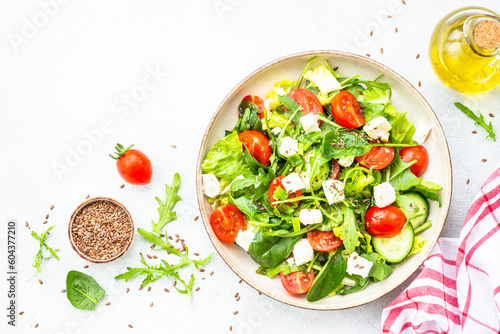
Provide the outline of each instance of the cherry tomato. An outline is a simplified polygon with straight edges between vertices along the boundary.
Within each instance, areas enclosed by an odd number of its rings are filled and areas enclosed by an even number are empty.
[[[332,231],[324,232],[316,230],[311,231],[307,232],[307,238],[312,248],[320,252],[329,252],[334,250],[338,248],[343,242],[340,238],[335,235]]]
[[[275,190],[279,187],[285,189],[284,185],[282,183],[282,179],[286,176],[279,176],[274,179],[271,184],[269,189],[268,196],[270,204],[274,206],[273,204],[276,200],[277,201],[274,197]],[[288,194],[288,199],[294,198],[298,197],[302,195],[302,190],[297,190],[299,191],[293,192]],[[300,203],[299,202],[300,201],[288,203],[286,203],[290,206],[296,206]]]
[[[109,156],[117,160],[116,164],[118,172],[123,179],[130,184],[139,185],[144,185],[150,182],[152,175],[152,166],[148,157],[140,151],[135,149],[130,149],[135,145],[132,145],[127,148],[120,144],[119,144],[114,148],[118,151],[113,155]]]
[[[243,132],[238,135],[240,141],[244,143],[243,150],[245,150],[245,145],[247,149],[248,148],[250,155],[254,158],[261,164],[266,166],[270,163],[269,159],[272,154],[272,150],[269,144],[269,140],[261,133],[257,131],[251,130]]]
[[[365,124],[365,118],[360,106],[358,102],[354,96],[350,92],[346,91],[341,91],[335,95],[332,101],[331,108],[332,114],[336,121],[342,126],[353,129],[361,127]]]
[[[212,228],[218,239],[229,243],[233,243],[238,235],[239,231],[244,229],[244,217],[237,207],[230,204],[226,204],[217,208],[211,215],[210,220],[210,224]]]
[[[382,208],[372,207],[368,210],[365,218],[367,231],[373,236],[386,237],[391,237],[399,234],[406,222],[407,218],[403,211],[397,207],[392,205]]]
[[[308,292],[312,285],[315,277],[314,269],[311,268],[308,274],[303,271],[299,271],[290,273],[285,275],[282,271],[280,274],[281,282],[286,291],[293,295],[297,295],[302,294]]]
[[[335,180],[336,178],[337,180],[337,176],[340,171],[340,167],[339,163],[336,159],[332,159],[331,162],[330,174],[329,179]]]
[[[373,166],[375,166],[374,170],[378,171],[386,167],[393,161],[395,154],[394,147],[373,146],[370,151],[365,154],[361,156],[355,157],[355,161],[359,163],[363,167],[369,169]]]
[[[247,95],[242,99],[242,103],[244,101],[248,101],[253,103],[257,106],[259,110],[258,115],[260,119],[262,119],[266,116],[264,114],[265,108],[264,101],[259,97],[255,95]]]
[[[321,104],[315,94],[308,90],[300,88],[298,88],[288,95],[291,98],[297,102],[301,108],[304,115],[311,114],[309,113],[316,114],[320,113],[323,114],[323,109]],[[322,121],[318,120],[318,124]]]
[[[399,151],[402,161],[408,163],[416,160],[417,162],[410,167],[410,171],[417,177],[421,176],[425,171],[427,167],[429,161],[429,157],[428,152],[426,148],[422,146],[417,146],[415,147],[407,147],[403,148]]]

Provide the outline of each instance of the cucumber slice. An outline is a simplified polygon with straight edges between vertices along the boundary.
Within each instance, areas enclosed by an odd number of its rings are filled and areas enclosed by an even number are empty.
[[[311,188],[310,185],[312,185],[312,188],[315,192],[321,188],[323,182],[328,179],[330,169],[328,162],[320,166],[320,173],[310,182],[311,167],[310,160],[311,157],[314,153],[314,147],[308,151],[303,156],[305,163],[304,170],[299,174],[305,186],[304,192],[311,192]]]
[[[411,224],[406,224],[401,233],[393,237],[383,238],[385,237],[372,237],[372,243],[375,251],[381,256],[388,262],[394,264],[402,262],[410,253],[413,247],[414,239],[414,232],[413,228]]]
[[[413,192],[415,193],[407,193],[403,195],[409,198],[416,205],[419,210],[415,212],[408,211],[404,208],[400,208],[405,214],[408,220],[412,225],[414,229],[426,222],[428,217],[429,211],[429,204],[426,198],[419,193]]]

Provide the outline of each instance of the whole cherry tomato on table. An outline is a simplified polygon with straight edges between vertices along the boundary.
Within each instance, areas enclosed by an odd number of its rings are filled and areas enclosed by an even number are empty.
[[[402,148],[399,152],[402,161],[408,163],[416,160],[417,162],[411,166],[410,165],[410,170],[414,175],[418,177],[422,175],[425,171],[427,167],[429,161],[429,157],[427,149],[423,146],[418,146],[412,147],[406,147]]]
[[[338,123],[340,125],[347,128],[355,129],[360,127],[365,124],[365,117],[363,112],[358,102],[354,96],[350,92],[346,91],[341,91],[335,95],[332,101],[331,107],[331,111],[333,116]]]
[[[249,151],[250,155],[257,160],[260,164],[268,166],[270,162],[270,157],[272,154],[272,150],[269,144],[269,141],[267,137],[258,131],[251,130],[249,131],[244,131],[238,135],[239,140],[244,143],[243,150],[245,150],[245,146]]]
[[[244,216],[236,206],[230,204],[226,204],[217,208],[211,215],[210,220],[210,224],[217,238],[224,242],[233,243],[238,235],[239,231],[244,229]]]
[[[128,183],[136,185],[144,185],[150,182],[152,175],[152,166],[148,157],[140,151],[135,149],[130,149],[135,145],[132,145],[126,148],[121,144],[117,144],[115,148],[117,152],[113,154],[110,154],[110,157],[116,160],[117,169],[121,177]]]
[[[297,295],[305,293],[309,291],[314,281],[315,277],[314,269],[311,268],[308,274],[303,271],[299,271],[286,274],[280,273],[281,282],[286,291],[288,291],[290,294]]]
[[[365,219],[366,229],[370,235],[380,237],[391,237],[399,234],[401,231],[407,220],[406,216],[402,210],[395,206],[390,205],[386,207],[380,208],[375,206],[368,209]]]

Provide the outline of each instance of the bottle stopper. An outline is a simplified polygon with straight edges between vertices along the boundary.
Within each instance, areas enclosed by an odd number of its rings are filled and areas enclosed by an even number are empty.
[[[478,46],[483,49],[488,50],[494,49],[500,46],[500,23],[494,20],[489,19],[481,21],[475,28],[474,31],[474,38]]]

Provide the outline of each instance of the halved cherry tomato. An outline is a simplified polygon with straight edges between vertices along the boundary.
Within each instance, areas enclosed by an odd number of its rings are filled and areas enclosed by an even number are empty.
[[[369,169],[373,166],[375,166],[374,170],[378,171],[386,167],[393,161],[395,154],[394,147],[373,146],[369,152],[361,156],[355,157],[355,161],[359,163],[363,167]]]
[[[258,115],[260,119],[262,119],[266,116],[264,116],[265,106],[263,100],[259,97],[255,95],[247,95],[242,99],[242,103],[244,101],[249,101],[253,103],[257,106],[259,110]]]
[[[407,218],[403,211],[397,207],[392,205],[382,208],[376,207],[372,207],[368,210],[365,218],[367,231],[373,236],[386,237],[391,237],[399,234],[406,222]]]
[[[291,98],[297,102],[301,108],[304,115],[311,114],[309,113],[316,114],[320,113],[323,114],[323,109],[321,104],[315,94],[308,90],[300,88],[298,88],[288,95]],[[317,122],[320,123],[320,120]]]
[[[244,229],[244,217],[237,207],[230,204],[226,204],[217,208],[211,215],[210,220],[210,224],[212,228],[218,239],[230,243],[234,243],[239,231]]]
[[[416,176],[418,177],[424,173],[427,167],[429,160],[429,156],[428,152],[426,148],[422,146],[416,146],[414,147],[408,147],[402,148],[399,152],[402,161],[408,163],[416,160],[417,162],[410,167],[410,171]]]
[[[365,124],[365,117],[363,112],[358,102],[354,96],[350,92],[346,91],[341,91],[335,95],[332,101],[331,107],[331,111],[333,116],[338,123],[342,126],[353,129],[361,127]]]
[[[247,149],[248,148],[250,155],[254,158],[261,164],[266,166],[270,163],[269,159],[272,154],[272,150],[269,144],[268,138],[258,131],[251,130],[243,132],[238,135],[240,141],[244,142],[243,150],[245,150],[245,145]]]
[[[285,275],[282,271],[280,274],[281,282],[286,291],[293,295],[297,295],[302,294],[308,292],[312,285],[315,277],[314,269],[311,268],[308,274],[303,271],[299,271],[290,273]]]
[[[340,171],[340,167],[339,163],[336,159],[332,159],[331,162],[330,174],[329,179],[335,180],[336,178],[337,180],[337,176]]]
[[[312,248],[320,252],[328,252],[332,251],[336,249],[343,243],[342,239],[336,236],[332,231],[324,232],[316,230],[311,231],[307,232],[307,238]]]
[[[276,200],[277,201],[274,197],[275,190],[279,187],[285,189],[284,185],[282,183],[282,179],[286,176],[279,176],[274,179],[271,184],[269,189],[268,196],[270,204],[274,206],[273,204]],[[302,190],[297,190],[299,191],[293,192],[288,194],[288,199],[294,198],[298,197],[302,195]],[[299,202],[300,201],[288,203],[286,203],[290,206],[296,206],[300,203]]]

